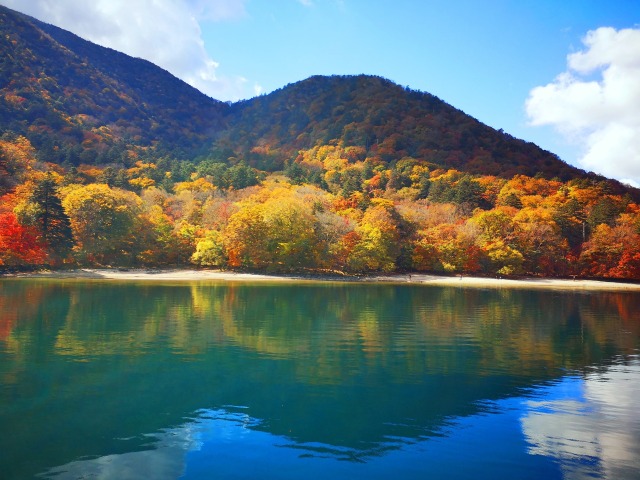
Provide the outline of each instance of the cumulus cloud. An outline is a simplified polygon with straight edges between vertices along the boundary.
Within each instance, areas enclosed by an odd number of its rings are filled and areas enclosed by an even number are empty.
[[[96,0],[89,2],[74,0],[2,0],[4,5],[70,31],[92,42],[123,52],[132,56],[146,59],[163,68],[212,97],[225,100],[234,100],[246,96],[246,80],[240,77],[220,77],[217,72],[219,64],[206,52],[199,21],[227,21],[241,18],[246,15],[244,0]]]
[[[583,40],[584,49],[567,56],[567,71],[559,74],[552,83],[532,89],[526,102],[526,110],[532,125],[551,125],[573,142],[583,145],[583,153],[579,161],[581,167],[640,187],[640,29],[626,29],[618,30],[608,27],[602,27],[587,33]]]

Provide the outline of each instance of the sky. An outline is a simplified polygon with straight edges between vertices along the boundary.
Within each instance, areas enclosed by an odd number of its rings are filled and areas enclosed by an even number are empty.
[[[430,93],[488,125],[538,145],[578,167],[640,187],[640,0],[91,0],[0,0],[4,5],[70,31],[90,41],[151,61],[212,97],[227,101],[250,98],[315,75],[369,74],[383,76],[399,84]]]

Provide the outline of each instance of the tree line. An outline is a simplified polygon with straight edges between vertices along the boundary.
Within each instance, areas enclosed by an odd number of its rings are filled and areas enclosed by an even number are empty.
[[[610,192],[606,183],[589,179],[551,180],[536,176],[516,175],[509,179],[442,169],[427,161],[406,157],[389,161],[368,155],[364,148],[324,145],[301,151],[278,172],[262,172],[238,158],[203,158],[191,163],[145,157],[134,151],[126,151],[127,164],[63,166],[38,160],[33,147],[25,137],[0,140],[0,263],[4,268],[95,266],[195,266],[266,271],[329,271],[351,273],[413,271],[491,275],[579,276],[640,279],[640,207],[629,197]]]

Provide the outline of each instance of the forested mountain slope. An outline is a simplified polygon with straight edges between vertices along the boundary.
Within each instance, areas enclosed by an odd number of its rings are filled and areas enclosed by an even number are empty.
[[[212,99],[153,64],[86,41],[69,32],[0,6],[0,129],[5,134],[22,135],[29,139],[43,161],[73,164],[126,164],[133,158],[187,160],[198,162],[206,158],[225,163],[242,160],[261,170],[276,171],[297,158],[299,152],[323,145],[354,147],[362,159],[370,157],[390,164],[405,157],[411,157],[430,165],[474,174],[497,175],[507,178],[520,174],[565,180],[576,178],[604,179],[569,166],[552,153],[489,127],[432,95],[402,87],[380,77],[368,76],[318,76],[286,86],[270,94],[231,104]],[[617,194],[629,191],[615,181],[609,185]]]
[[[490,275],[585,276],[640,279],[640,190],[569,166],[551,153],[485,125],[428,93],[413,91],[376,76],[316,76],[253,99],[230,104],[211,99],[153,64],[87,42],[69,33],[0,6],[0,268],[77,265],[159,266],[192,264],[225,268],[277,271],[337,271],[349,273],[412,271]]]
[[[59,163],[67,161],[73,164],[120,162],[124,151],[132,146],[158,146],[178,155],[207,143],[222,127],[222,114],[229,106],[212,99],[151,63],[90,43],[68,32],[0,6],[0,127],[3,131],[26,136],[40,153],[40,158]]]
[[[406,89],[380,77],[362,75],[352,76],[313,77],[285,87],[271,94],[232,105],[229,121],[230,128],[218,143],[228,142],[229,147],[242,149],[246,156],[252,149],[282,157],[295,157],[299,149],[308,149],[320,144],[328,144],[359,147],[364,149],[363,155],[377,157],[388,162],[409,156],[446,168],[454,168],[477,174],[490,174],[510,177],[516,174],[534,175],[541,173],[547,178],[558,177],[564,180],[585,174],[559,160],[557,156],[529,143],[519,140],[485,125],[430,94]]]

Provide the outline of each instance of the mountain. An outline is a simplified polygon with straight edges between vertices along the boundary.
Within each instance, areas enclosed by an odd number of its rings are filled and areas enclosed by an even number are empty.
[[[378,156],[387,161],[408,156],[425,160],[441,167],[458,169],[478,174],[489,174],[510,177],[516,174],[535,175],[539,173],[548,178],[557,177],[565,180],[586,174],[561,161],[557,156],[538,147],[491,128],[428,93],[406,89],[380,77],[362,75],[352,76],[312,77],[267,95],[232,105],[230,111],[230,129],[223,133],[218,143],[241,150],[246,157],[252,149],[268,146],[282,158],[294,157],[299,149],[307,149],[319,144],[339,144],[365,148],[367,155]]]
[[[384,78],[367,75],[354,76],[316,76],[284,87],[270,94],[232,104],[227,114],[227,128],[216,140],[214,149],[223,152],[233,151],[236,156],[247,159],[256,166],[273,165],[277,168],[297,157],[299,152],[320,145],[339,145],[345,147],[358,147],[364,157],[371,157],[390,163],[410,156],[438,168],[455,169],[473,174],[510,178],[518,174],[566,180],[579,178],[607,182],[610,192],[619,194],[631,192],[636,198],[640,198],[639,192],[620,183],[569,165],[552,153],[482,123],[431,94],[402,87]]]
[[[553,154],[534,145],[493,129],[430,94],[401,87],[383,78],[372,76],[317,76],[284,87],[270,94],[231,104],[212,99],[153,64],[86,41],[69,32],[0,6],[0,130],[6,134],[26,136],[35,147],[40,159],[56,163],[125,164],[133,157],[144,155],[151,159],[168,156],[177,160],[233,162],[240,158],[260,170],[277,171],[294,161],[300,152],[322,145],[356,147],[360,156],[389,164],[408,156],[433,167],[508,178],[516,174],[566,180],[580,178],[608,182],[612,193],[630,192],[640,199],[639,191],[568,165]]]
[[[94,163],[97,155],[100,162],[112,161],[110,152],[119,151],[128,146],[156,146],[174,151],[187,150],[200,146],[222,129],[223,115],[228,105],[212,99],[153,64],[86,41],[69,32],[0,6],[0,128],[4,131],[27,136],[43,157],[50,161],[64,161]]]

